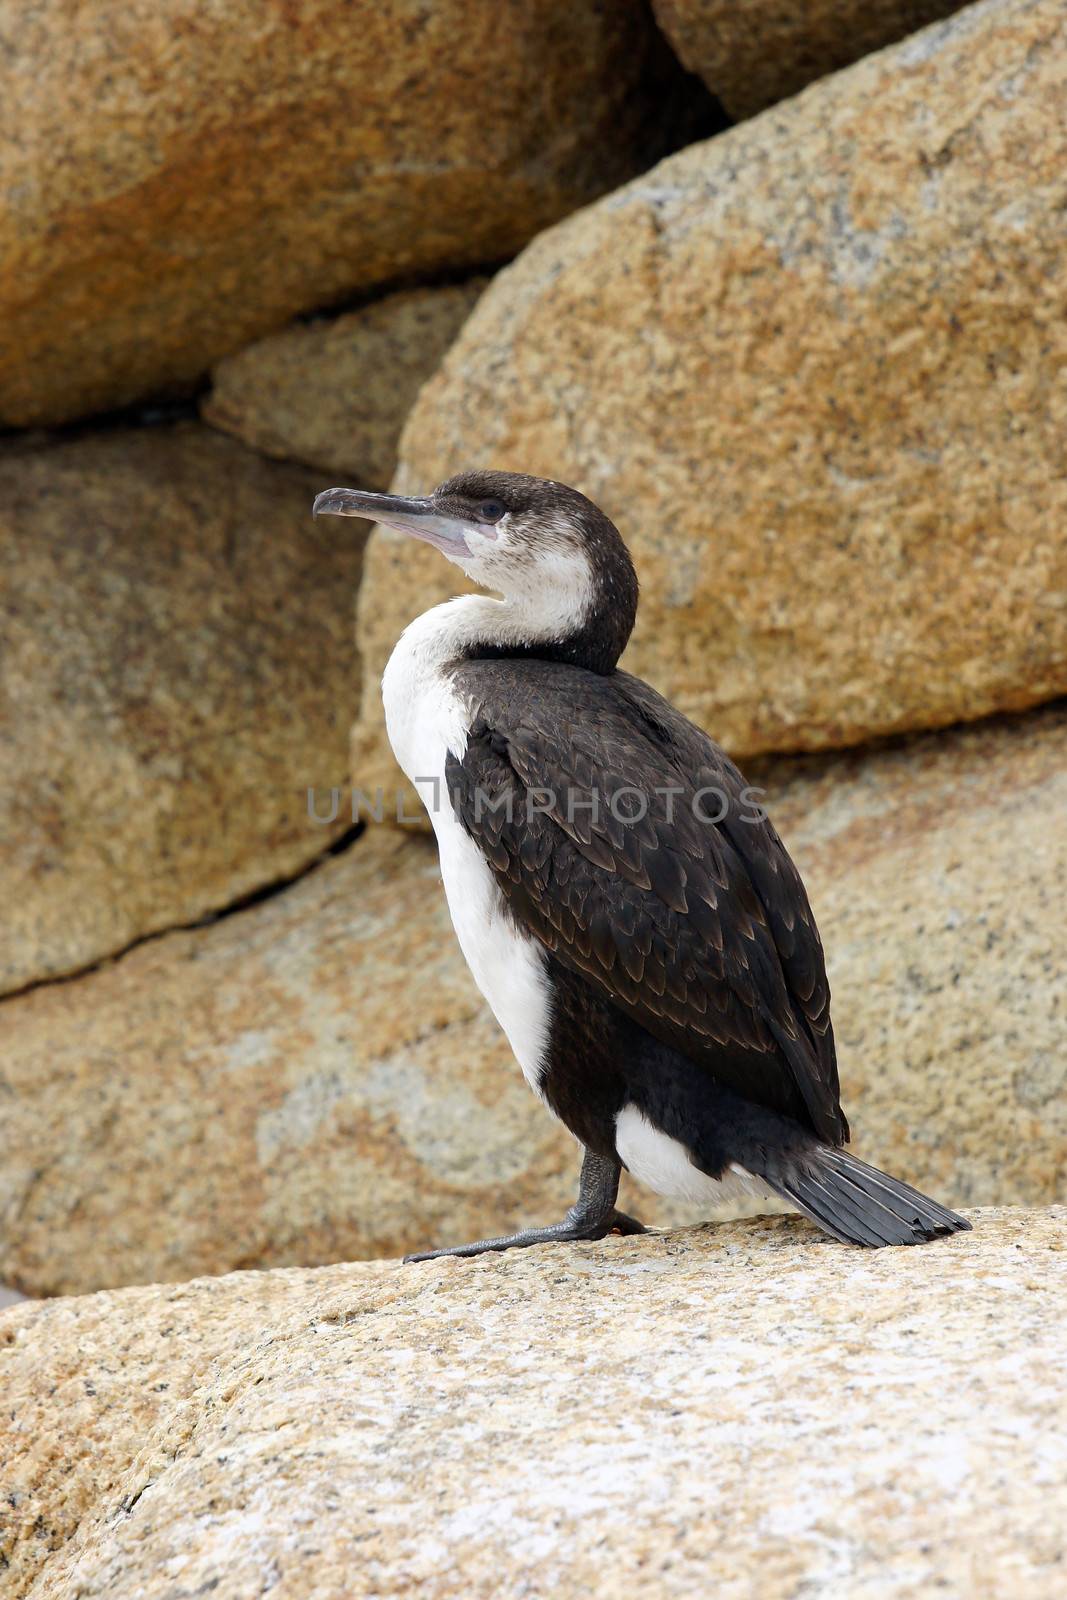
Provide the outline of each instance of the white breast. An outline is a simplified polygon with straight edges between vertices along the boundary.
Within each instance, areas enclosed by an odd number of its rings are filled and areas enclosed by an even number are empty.
[[[468,735],[467,709],[455,693],[445,668],[460,652],[467,637],[477,637],[481,608],[494,602],[466,596],[428,611],[404,632],[387,665],[382,684],[388,734],[398,762],[426,805],[437,837],[443,882],[453,925],[472,975],[505,1033],[528,1082],[539,1092],[549,1040],[551,996],[542,946],[515,926],[491,871],[477,846],[461,828],[446,794],[445,769],[447,754],[463,757]]]

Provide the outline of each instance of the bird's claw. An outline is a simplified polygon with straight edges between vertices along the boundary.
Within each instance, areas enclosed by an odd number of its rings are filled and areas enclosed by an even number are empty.
[[[619,1211],[614,1211],[607,1232],[617,1232],[622,1235],[636,1235],[648,1232],[647,1227],[639,1220]]]

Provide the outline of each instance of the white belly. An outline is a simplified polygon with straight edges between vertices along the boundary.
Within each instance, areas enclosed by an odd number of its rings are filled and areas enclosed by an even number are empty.
[[[426,805],[437,837],[445,894],[459,943],[475,981],[505,1033],[527,1081],[540,1092],[550,1031],[550,993],[542,945],[521,932],[508,915],[504,898],[480,850],[460,826],[446,794],[445,765],[448,753],[461,758],[466,748],[467,713],[441,668],[455,654],[455,636],[448,631],[452,616],[461,616],[467,600],[441,606],[415,621],[398,642],[382,680],[388,735],[398,762]]]
[[[451,813],[442,812],[435,822],[444,887],[455,932],[474,979],[501,1026],[528,1082],[539,1093],[545,1066],[550,1030],[550,996],[543,946],[517,929],[506,911],[506,903],[481,852]]]
[[[616,1119],[616,1146],[618,1155],[633,1177],[657,1194],[699,1205],[717,1206],[742,1196],[772,1197],[773,1193],[762,1180],[734,1163],[720,1179],[711,1178],[694,1165],[686,1147],[654,1126],[637,1106],[630,1104],[623,1107]]]

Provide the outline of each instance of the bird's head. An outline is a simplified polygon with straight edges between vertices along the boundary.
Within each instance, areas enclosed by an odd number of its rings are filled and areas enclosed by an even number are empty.
[[[501,471],[473,470],[451,477],[426,497],[406,497],[345,488],[326,489],[314,501],[314,513],[366,518],[399,530],[434,546],[479,586],[497,592],[528,620],[531,639],[554,638],[559,642],[597,625],[613,666],[634,624],[638,586],[627,548],[609,518],[580,492],[555,481]]]

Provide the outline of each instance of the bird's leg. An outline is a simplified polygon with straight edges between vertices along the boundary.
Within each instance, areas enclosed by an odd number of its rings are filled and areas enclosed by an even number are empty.
[[[586,1149],[581,1170],[577,1200],[561,1222],[467,1244],[410,1254],[403,1259],[407,1262],[418,1262],[445,1256],[465,1257],[546,1242],[601,1239],[614,1230],[626,1235],[645,1232],[643,1224],[615,1208],[621,1169],[618,1160],[600,1156]]]

